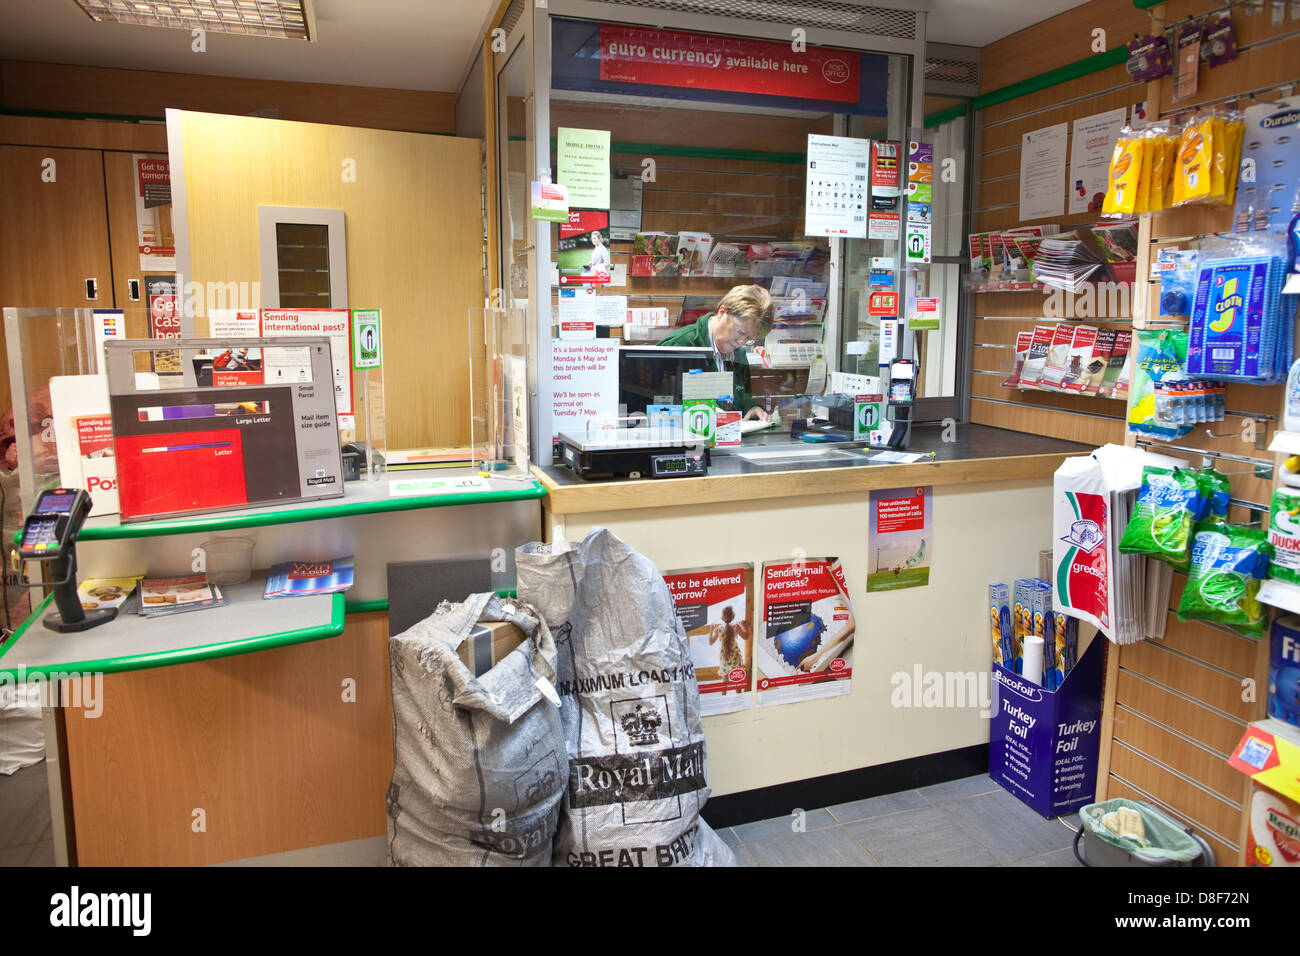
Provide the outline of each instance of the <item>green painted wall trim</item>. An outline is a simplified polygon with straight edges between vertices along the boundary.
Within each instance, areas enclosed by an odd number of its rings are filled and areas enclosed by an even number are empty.
[[[1115,48],[1017,82],[975,97],[970,104],[974,110],[981,110],[1125,63],[1128,58],[1127,46],[1120,46]],[[925,128],[932,128],[952,120],[964,114],[967,108],[963,103],[926,116],[924,123]],[[1165,0],[1153,0],[1146,6],[1152,6]],[[1142,5],[1147,0],[1134,0],[1135,4]]]
[[[87,675],[97,673],[118,673],[207,660],[273,649],[338,636],[344,631],[344,598],[342,593],[335,593],[331,609],[331,619],[328,624],[272,634],[243,637],[214,644],[119,658],[107,658],[63,663],[23,669],[26,676],[37,675],[47,679],[51,674],[66,674],[72,672]],[[4,657],[32,627],[40,627],[39,621],[54,599],[51,593],[29,616],[0,650],[0,665]],[[10,682],[16,682],[20,675],[14,670],[0,666],[0,675]]]
[[[1117,66],[1128,60],[1128,46],[1109,49],[1104,53],[1097,53],[1037,75],[976,97],[973,104],[976,109],[985,109],[1055,86]]]
[[[925,117],[924,128],[934,128],[950,121],[966,115],[968,104],[962,103],[931,114]]]
[[[1149,9],[1167,1],[1165,0],[1133,0],[1133,4],[1135,8],[1143,10]]]
[[[1128,58],[1127,46],[1121,46],[1037,75],[979,96],[974,99],[974,109],[982,109],[1052,87],[1126,62]]]

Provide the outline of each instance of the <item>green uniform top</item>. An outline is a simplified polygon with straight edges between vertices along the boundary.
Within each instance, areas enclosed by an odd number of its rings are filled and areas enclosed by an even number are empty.
[[[730,360],[723,358],[718,370],[732,372],[734,376],[733,389],[735,407],[743,413],[758,404],[753,398],[750,371],[744,349],[735,352]],[[701,317],[692,325],[676,328],[657,344],[664,346],[695,347],[715,348],[709,330],[709,321],[714,313],[708,313]],[[715,361],[720,354],[715,350]]]

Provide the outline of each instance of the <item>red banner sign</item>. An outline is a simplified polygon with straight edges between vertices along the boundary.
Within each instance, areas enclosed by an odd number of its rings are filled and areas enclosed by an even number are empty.
[[[600,78],[606,81],[680,87],[857,103],[859,96],[859,62],[857,53],[814,47],[795,53],[790,43],[600,24]]]

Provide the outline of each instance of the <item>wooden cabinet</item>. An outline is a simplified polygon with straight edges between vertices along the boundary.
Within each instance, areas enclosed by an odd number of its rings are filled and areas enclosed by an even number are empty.
[[[0,257],[0,305],[11,307],[112,307],[113,298],[102,151],[0,145],[0,213],[5,224],[4,252]],[[0,348],[0,394],[7,400],[9,389],[7,349]],[[98,295],[93,301],[87,298],[86,279],[95,279]]]
[[[148,336],[148,326],[136,238],[133,153],[129,151],[35,145],[0,145],[0,213],[5,224],[4,252],[0,257],[0,306],[26,308],[121,308],[125,313],[128,336]],[[7,347],[0,339],[0,403],[7,407],[10,399]],[[141,280],[141,301],[128,301],[129,279]],[[87,297],[86,279],[96,280],[95,298]],[[66,142],[69,135],[51,138]]]

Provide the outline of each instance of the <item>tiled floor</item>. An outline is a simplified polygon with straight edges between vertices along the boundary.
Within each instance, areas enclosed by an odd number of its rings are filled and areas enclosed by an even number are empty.
[[[0,775],[0,867],[27,866],[54,866],[54,853],[46,765],[43,761],[8,775]]]
[[[1047,821],[981,774],[928,787],[803,812],[801,833],[794,830],[794,815],[741,825],[719,831],[743,866],[1078,866],[1070,848],[1078,815]],[[45,763],[41,763],[9,775],[0,775],[0,866],[53,866],[54,860]]]
[[[1078,822],[1077,814],[1049,822],[993,782],[986,774],[932,786],[804,812],[801,832],[795,831],[795,814],[718,831],[743,866],[1077,866],[1071,847]]]

